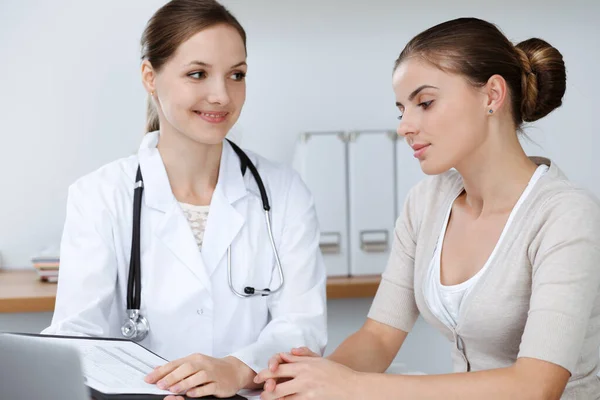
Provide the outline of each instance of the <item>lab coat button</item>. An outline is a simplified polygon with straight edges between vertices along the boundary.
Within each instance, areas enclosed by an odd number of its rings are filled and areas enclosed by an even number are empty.
[[[204,314],[204,310],[202,309],[198,309],[197,312],[198,315],[202,315]]]

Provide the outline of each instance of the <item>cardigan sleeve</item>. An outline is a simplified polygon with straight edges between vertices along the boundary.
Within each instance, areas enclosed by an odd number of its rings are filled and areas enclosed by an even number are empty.
[[[586,339],[592,336],[590,321],[600,317],[591,313],[600,313],[600,204],[589,194],[582,190],[576,190],[554,196],[546,201],[546,205],[541,210],[542,221],[535,241],[537,247],[532,251],[532,292],[527,320],[522,338],[518,357],[526,357],[538,359],[556,364],[566,369],[572,374],[578,361]]]

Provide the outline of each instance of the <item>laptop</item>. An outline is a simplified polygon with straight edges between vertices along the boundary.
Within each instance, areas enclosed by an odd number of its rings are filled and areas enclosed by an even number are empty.
[[[0,333],[0,400],[25,400],[34,399],[57,400],[90,400],[90,393],[84,382],[83,372],[77,350],[61,345],[48,346],[46,342],[34,337],[6,334]]]

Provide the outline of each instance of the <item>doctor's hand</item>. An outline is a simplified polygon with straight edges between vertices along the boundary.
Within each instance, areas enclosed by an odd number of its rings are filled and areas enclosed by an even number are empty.
[[[278,353],[271,358],[268,363],[268,371],[273,373],[277,371],[278,366],[281,364],[285,364],[286,362],[283,357],[286,357],[286,353]],[[291,354],[297,356],[321,357],[320,355],[312,351],[307,347],[301,347],[299,348],[294,348],[291,350]],[[270,378],[265,381],[263,386],[263,390],[270,392],[274,390],[278,381],[274,378]],[[280,379],[279,382],[281,383],[290,379]]]
[[[348,400],[361,397],[360,393],[362,381],[361,374],[347,367],[324,358],[308,356],[297,356],[285,353],[281,353],[282,360],[287,364],[280,364],[274,373],[268,369],[261,371],[253,381],[259,383],[272,379],[278,380],[274,390],[264,391],[261,395],[261,400],[272,400],[284,398],[303,399],[317,399],[334,400],[339,399]],[[280,381],[287,378],[285,382]]]
[[[160,388],[178,394],[185,394],[189,397],[200,397],[212,395],[218,397],[231,397],[244,388],[256,387],[251,383],[255,373],[252,369],[235,357],[215,358],[199,354],[195,354],[176,360],[157,368],[145,377],[145,382],[155,384]],[[167,396],[165,400],[184,399],[179,396]]]

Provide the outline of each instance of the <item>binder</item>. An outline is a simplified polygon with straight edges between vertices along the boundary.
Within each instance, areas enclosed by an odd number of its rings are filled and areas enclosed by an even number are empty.
[[[295,149],[294,160],[294,167],[299,173],[314,197],[315,207],[320,228],[320,239],[319,246],[322,253],[327,275],[327,277],[349,276],[348,226],[348,216],[347,201],[348,197],[347,184],[347,148],[346,137],[342,131],[332,132],[306,132],[301,135]]]
[[[350,276],[379,275],[385,270],[393,238],[393,232],[395,223],[396,203],[395,159],[397,134],[393,131],[377,130],[365,130],[350,132],[348,149],[349,212],[351,249],[350,258]]]

